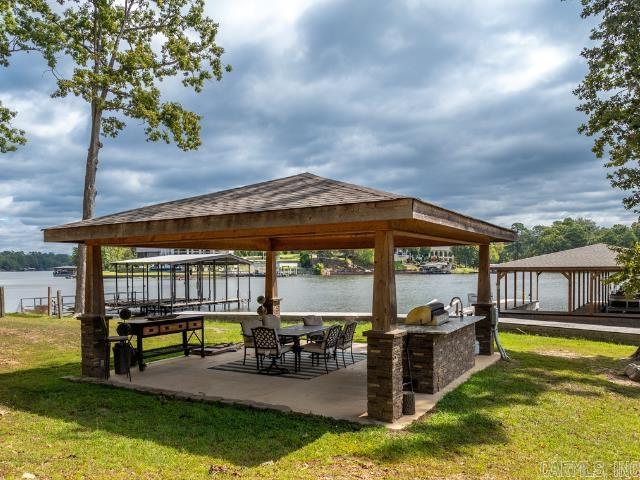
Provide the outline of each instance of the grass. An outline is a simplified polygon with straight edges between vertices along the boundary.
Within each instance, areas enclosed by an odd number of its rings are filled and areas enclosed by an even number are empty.
[[[321,418],[227,406],[183,402],[99,386],[66,382],[60,377],[79,373],[79,328],[77,320],[59,320],[30,316],[12,316],[0,322],[0,478],[21,478],[25,472],[40,478],[178,479],[185,478],[451,478],[539,478],[541,461],[603,462],[611,477],[613,461],[640,461],[640,389],[619,375],[634,347],[597,342],[510,334],[504,334],[502,339],[513,359],[481,372],[440,401],[436,412],[398,433],[379,427],[362,427]],[[207,324],[208,342],[239,340],[238,325],[213,322]]]
[[[453,268],[452,271],[453,274],[470,274],[477,273],[477,268],[470,267],[458,265]]]

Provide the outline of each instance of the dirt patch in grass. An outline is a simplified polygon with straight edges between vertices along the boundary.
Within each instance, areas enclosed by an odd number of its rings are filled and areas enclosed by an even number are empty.
[[[14,367],[21,364],[18,361],[13,359],[0,357],[0,367]]]
[[[625,375],[615,371],[611,370],[606,370],[608,371],[603,372],[604,377],[609,381],[620,386],[631,387],[640,389],[640,382],[637,382],[630,379]]]
[[[14,328],[0,327],[0,338],[8,339],[10,337],[19,341],[19,343],[28,343],[33,344],[38,343],[46,343],[51,344],[57,341],[64,342],[69,339],[69,332],[64,330],[58,329],[51,325],[44,328],[28,328],[20,329]]]
[[[587,355],[578,353],[574,351],[566,350],[540,350],[535,352],[540,354],[540,355],[556,357],[569,359],[588,358],[594,358],[594,355]]]

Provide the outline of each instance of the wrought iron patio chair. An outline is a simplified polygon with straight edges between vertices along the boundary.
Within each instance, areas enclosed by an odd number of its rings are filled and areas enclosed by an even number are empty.
[[[345,354],[345,350],[349,349],[352,359],[352,363],[355,363],[353,352],[353,340],[355,332],[357,326],[357,322],[353,321],[346,324],[342,333],[337,342],[336,349],[341,351],[342,355],[343,364],[346,369]]]
[[[254,350],[255,348],[253,338],[252,329],[258,327],[263,326],[261,319],[245,319],[240,321],[241,325],[244,346],[244,350],[243,365],[247,364],[246,363],[247,351],[250,349]]]
[[[302,318],[304,326],[323,326],[323,318],[320,316],[314,315],[310,315]],[[321,342],[324,337],[324,333],[317,333],[315,334],[311,334],[307,336],[307,342]]]
[[[333,357],[336,364],[336,369],[339,369],[336,352],[336,346],[341,333],[341,329],[340,325],[335,325],[326,330],[322,340],[320,343],[314,342],[306,344],[301,346],[301,350],[311,353],[312,365],[315,365],[314,360],[317,360],[317,364],[320,365],[320,357],[322,356],[324,360],[325,369],[327,373],[329,372],[328,368],[327,359]]]
[[[263,326],[270,328],[278,329],[282,328],[281,319],[280,317],[272,314],[264,315],[262,322]],[[283,344],[293,344],[294,342],[292,338],[284,336],[279,336],[279,341]]]
[[[288,373],[288,369],[277,366],[277,361],[282,358],[285,353],[291,350],[292,345],[282,345],[274,328],[260,327],[252,328],[252,332],[256,357],[256,365],[259,373],[276,375]],[[260,356],[271,359],[271,364],[266,368],[261,368]]]

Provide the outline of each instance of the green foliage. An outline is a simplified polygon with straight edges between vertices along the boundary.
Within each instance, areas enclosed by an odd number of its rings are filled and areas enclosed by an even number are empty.
[[[19,145],[23,145],[26,143],[25,132],[22,130],[12,127],[11,120],[15,117],[16,113],[3,106],[2,102],[0,100],[0,153],[5,153],[15,151]]]
[[[430,260],[431,252],[431,247],[413,247],[407,249],[408,252],[413,259],[419,262],[424,262]]]
[[[595,17],[600,23],[591,30],[591,39],[596,45],[584,49],[581,54],[587,62],[589,70],[584,79],[574,92],[581,102],[577,109],[589,117],[578,129],[580,133],[595,137],[593,151],[598,158],[609,157],[605,165],[614,169],[609,178],[613,186],[632,193],[623,201],[626,208],[639,212],[640,198],[640,115],[640,34],[640,3],[636,0],[582,0],[582,18]]]
[[[49,270],[61,266],[73,264],[70,256],[66,254],[60,254],[36,252],[27,253],[20,251],[4,251],[0,253],[0,271],[21,271],[26,269],[45,270]]]
[[[312,266],[312,260],[310,252],[306,251],[302,251],[301,253],[300,251],[300,266],[303,268],[311,268]]]
[[[640,243],[635,243],[631,248],[613,247],[617,254],[617,262],[623,266],[623,270],[614,274],[608,279],[608,283],[620,286],[626,296],[632,298],[640,295]]]
[[[374,262],[374,249],[360,249],[351,251],[351,258],[354,264],[358,266],[367,268],[373,266]]]
[[[497,263],[570,249],[598,243],[604,243],[612,246],[625,247],[630,247],[638,241],[638,232],[640,225],[635,224],[630,227],[623,225],[614,225],[610,227],[600,227],[591,220],[580,218],[576,219],[568,218],[560,221],[553,222],[550,226],[538,225],[529,228],[521,223],[514,223],[511,228],[519,234],[516,242],[505,244],[490,244],[490,263]],[[473,267],[478,267],[478,251],[476,246],[453,246],[452,252],[458,265]]]
[[[102,247],[102,260],[103,270],[113,270],[112,262],[135,258],[135,252],[133,248],[127,247],[107,247]]]
[[[323,263],[319,262],[313,266],[313,274],[316,275],[320,275],[324,274],[325,267]]]
[[[52,97],[78,96],[92,106],[92,118],[97,119],[103,136],[115,137],[125,126],[125,116],[143,124],[148,141],[175,142],[183,151],[200,147],[200,116],[181,107],[179,103],[162,100],[158,83],[169,78],[179,76],[183,86],[201,92],[206,81],[214,78],[221,81],[223,70],[232,70],[221,62],[222,48],[215,43],[219,25],[204,14],[204,0],[35,0],[14,0],[9,6],[3,1],[4,17],[0,34],[0,64],[7,65],[11,54],[20,51],[37,51],[43,55],[58,83]]]
[[[637,224],[630,227],[623,225],[615,225],[611,227],[600,227],[590,220],[581,218],[575,219],[567,218],[561,221],[554,222],[549,226],[539,225],[529,228],[520,223],[513,224],[512,228],[518,233],[518,240],[505,246],[500,256],[500,261],[507,261],[570,249],[597,243],[604,243],[614,246],[629,247],[637,241]]]
[[[497,263],[499,262],[503,252],[505,248],[505,244],[501,243],[492,243],[494,244],[490,244],[489,255],[490,263]]]
[[[471,267],[477,267],[479,263],[479,255],[477,246],[461,246],[452,246],[451,251],[454,257],[455,262],[460,265]]]
[[[259,251],[239,250],[235,250],[234,253],[239,256],[244,257],[260,257],[264,255],[264,251]]]

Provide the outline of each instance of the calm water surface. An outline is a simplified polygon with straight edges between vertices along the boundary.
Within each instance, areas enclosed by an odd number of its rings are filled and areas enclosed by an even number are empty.
[[[371,309],[373,276],[354,275],[329,277],[311,276],[286,277],[278,279],[279,296],[282,297],[282,311],[369,312]],[[454,296],[460,296],[467,305],[467,294],[476,292],[477,275],[401,275],[396,276],[398,309],[400,313],[405,313],[417,305],[421,305],[434,298],[447,302]],[[53,277],[52,272],[0,272],[0,286],[5,286],[6,302],[6,311],[18,311],[20,298],[31,297],[47,297],[47,287],[53,287],[54,292],[59,289],[63,295],[74,295],[75,280]],[[540,307],[545,310],[557,310],[566,308],[567,281],[560,274],[545,274],[540,276]],[[254,310],[258,307],[254,299],[264,290],[264,278],[251,278],[252,302],[250,308]],[[229,297],[235,297],[237,287],[236,278],[228,278]],[[115,280],[108,277],[105,281],[105,293],[115,293]],[[226,286],[223,279],[218,279],[216,283],[218,298],[223,298]],[[240,295],[245,298],[248,293],[248,279],[240,278]],[[157,282],[153,278],[149,287],[152,296],[156,295]],[[142,279],[136,277],[134,289],[142,291]],[[118,284],[121,293],[125,288],[121,278]],[[495,275],[492,275],[492,283],[495,297]],[[168,282],[164,281],[164,291],[168,293]],[[195,292],[195,280],[190,288]],[[509,289],[513,290],[510,282]]]

